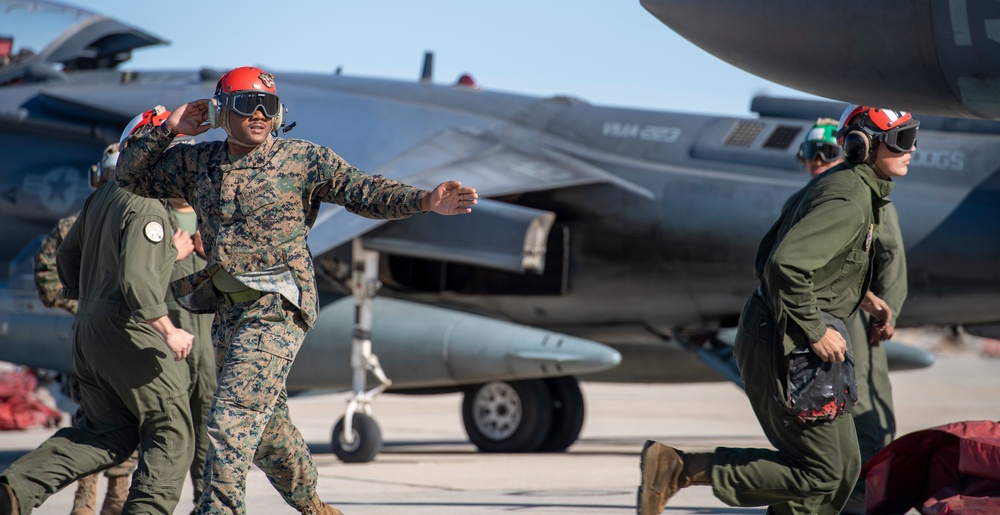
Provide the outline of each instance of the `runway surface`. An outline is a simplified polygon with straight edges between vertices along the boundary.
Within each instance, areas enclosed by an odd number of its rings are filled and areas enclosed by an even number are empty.
[[[635,493],[639,478],[638,452],[649,437],[691,451],[711,450],[715,445],[768,447],[742,391],[730,384],[650,385],[582,383],[588,411],[581,439],[563,454],[479,454],[466,438],[461,421],[461,394],[451,394],[425,397],[384,395],[376,400],[374,414],[381,427],[386,446],[371,464],[342,464],[330,450],[330,432],[345,408],[347,394],[292,398],[290,402],[291,415],[310,445],[320,473],[319,493],[325,501],[350,515],[457,515],[511,513],[536,515],[567,514],[635,514]],[[891,374],[900,434],[961,420],[1000,420],[1000,358],[983,357],[980,344],[956,348],[941,347],[937,362],[930,368]],[[764,508],[731,508],[716,500],[708,487],[693,487],[681,491],[666,509],[665,514],[764,514]],[[293,514],[297,511],[285,505],[260,471],[254,468],[249,477],[247,497],[250,514]],[[40,443],[53,431],[0,432],[0,470]],[[50,498],[35,514],[69,514],[75,487],[69,487]],[[187,485],[175,513],[186,514],[192,509],[191,490]]]

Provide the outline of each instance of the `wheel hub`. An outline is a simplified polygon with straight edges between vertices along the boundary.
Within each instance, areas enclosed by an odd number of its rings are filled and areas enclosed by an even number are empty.
[[[474,421],[477,428],[484,436],[497,441],[509,438],[520,426],[523,411],[519,395],[508,383],[494,382],[486,385],[477,392],[475,399],[475,407],[473,411]]]

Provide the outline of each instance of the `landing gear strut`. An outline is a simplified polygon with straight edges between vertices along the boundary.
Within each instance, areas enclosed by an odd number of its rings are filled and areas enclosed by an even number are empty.
[[[381,284],[378,278],[379,252],[364,249],[360,238],[355,238],[352,243],[352,291],[356,304],[354,331],[352,341],[351,363],[352,369],[352,395],[348,403],[345,414],[337,423],[332,433],[332,447],[338,458],[347,463],[362,463],[372,461],[382,448],[381,430],[373,418],[371,404],[375,398],[392,384],[382,368],[377,357],[372,351],[371,331],[372,327],[372,303]],[[378,380],[379,384],[370,390],[365,390],[368,371]]]

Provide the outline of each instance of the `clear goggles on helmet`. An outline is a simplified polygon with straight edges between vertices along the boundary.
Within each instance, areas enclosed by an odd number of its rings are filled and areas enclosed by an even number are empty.
[[[912,151],[917,141],[917,137],[919,125],[919,121],[915,120],[911,120],[898,127],[884,132],[877,133],[874,138],[881,142],[890,150],[896,153],[908,153]]]
[[[818,157],[823,161],[829,163],[840,159],[844,157],[844,150],[838,145],[823,142],[811,141],[802,144],[800,151],[800,157],[807,161],[811,161]]]
[[[220,93],[217,98],[221,105],[227,107],[236,113],[242,116],[249,117],[253,115],[259,108],[267,118],[272,118],[276,117],[280,114],[281,104],[278,96],[272,93],[257,91],[241,91],[233,93]]]

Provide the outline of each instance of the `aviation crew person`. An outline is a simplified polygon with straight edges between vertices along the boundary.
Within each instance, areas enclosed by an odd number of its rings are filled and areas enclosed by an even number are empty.
[[[168,291],[166,298],[167,313],[174,325],[192,334],[194,339],[190,352],[186,359],[189,366],[190,384],[190,407],[194,431],[194,455],[189,469],[194,495],[194,502],[196,506],[204,490],[204,466],[209,446],[207,430],[207,419],[213,394],[217,386],[214,348],[212,344],[211,327],[214,316],[210,314],[195,314],[182,308]],[[202,270],[206,263],[205,256],[197,226],[197,216],[192,207],[182,199],[167,199],[165,204],[173,235],[173,241],[178,252],[170,281],[179,279]],[[171,113],[158,106],[140,114],[132,120],[123,133],[122,141],[138,131],[160,126]],[[190,136],[181,136],[173,139],[171,145],[194,143]],[[117,164],[117,155],[113,166]]]
[[[60,220],[50,233],[43,241],[33,263],[34,279],[37,293],[42,303],[49,307],[64,309],[75,317],[77,312],[78,300],[64,298],[57,270],[57,249],[68,233],[70,228],[79,216],[79,211]],[[121,511],[128,494],[129,480],[137,465],[138,454],[134,453],[125,461],[119,465],[108,468],[103,472],[108,479],[106,495],[100,511],[101,515],[118,515]],[[98,485],[99,472],[80,478],[70,515],[92,515],[97,513]],[[79,407],[74,415],[73,424],[78,425],[85,413],[79,385],[74,374],[70,374],[64,379],[69,396]],[[117,158],[117,143],[107,147],[102,155],[101,168],[112,166]],[[91,187],[96,189],[106,182],[106,176],[97,172],[98,165],[93,165],[89,178]]]
[[[897,318],[907,294],[907,285],[905,251],[895,205],[889,202],[885,207],[882,229],[875,243],[872,283],[865,300],[867,306],[844,320],[852,345],[858,399],[851,411],[857,434],[863,465],[893,440],[895,433],[895,420],[886,352],[879,342],[890,339],[894,331],[893,321]],[[820,118],[807,133],[797,156],[812,178],[844,161],[844,152],[837,139],[839,121],[829,118]],[[860,478],[843,513],[864,513],[864,479]]]
[[[825,368],[821,362],[843,363],[849,356],[846,330],[837,319],[845,319],[863,304],[871,277],[869,262],[884,222],[886,199],[894,184],[892,179],[906,175],[919,124],[909,113],[852,105],[845,111],[840,134],[848,161],[813,179],[789,201],[759,246],[754,269],[761,282],[741,312],[734,353],[752,406],[766,436],[776,450],[720,447],[709,453],[688,453],[648,440],[641,453],[638,507],[639,515],[657,514],[678,490],[693,484],[712,485],[715,496],[730,506],[769,506],[768,513],[838,514],[845,505],[859,475],[861,462],[854,422],[843,416],[799,420],[788,413],[792,359],[814,352],[806,373]]]
[[[109,181],[92,194],[58,250],[57,269],[67,298],[80,300],[74,328],[74,372],[80,384],[85,414],[78,427],[62,428],[38,448],[19,459],[0,475],[0,514],[28,514],[54,493],[85,475],[122,463],[139,447],[139,460],[123,513],[171,513],[176,506],[193,453],[192,426],[188,396],[189,376],[186,359],[194,337],[171,323],[164,300],[177,249],[165,233],[169,218],[161,202],[136,196]]]
[[[797,158],[813,178],[824,172],[835,167],[844,161],[844,154],[843,149],[837,141],[836,137],[839,121],[831,118],[819,118],[814,125],[806,134],[797,154]]]
[[[213,394],[217,386],[214,347],[212,343],[212,323],[214,318],[213,314],[195,314],[182,308],[169,292],[166,301],[169,315],[174,324],[194,335],[194,342],[187,360],[191,378],[190,405],[194,430],[194,456],[189,470],[193,491],[194,504],[197,505],[204,490],[204,466],[210,443],[207,432],[207,422]],[[167,209],[174,232],[174,240],[179,250],[178,258],[171,276],[171,282],[202,270],[207,263],[197,226],[197,216],[192,207],[182,199],[168,199]],[[190,249],[185,255],[181,255],[181,248]]]
[[[245,481],[251,461],[263,470],[287,503],[303,513],[340,514],[320,500],[316,492],[317,471],[301,434],[289,419],[285,380],[306,332],[317,319],[317,295],[313,265],[305,239],[323,201],[338,204],[357,214],[377,219],[397,219],[428,210],[447,215],[468,213],[477,200],[476,190],[451,180],[427,192],[380,176],[371,176],[353,167],[328,148],[306,141],[273,138],[282,124],[284,108],[277,95],[273,75],[253,67],[238,67],[221,76],[212,100],[197,100],[175,109],[159,130],[127,140],[121,154],[122,166],[115,180],[124,188],[148,197],[185,198],[197,211],[208,263],[205,269],[171,285],[181,305],[194,312],[216,312],[213,335],[216,348],[218,386],[209,415],[208,430],[212,443],[205,469],[206,488],[197,513],[244,513]],[[176,133],[198,135],[214,126],[223,127],[228,140],[167,148]]]

